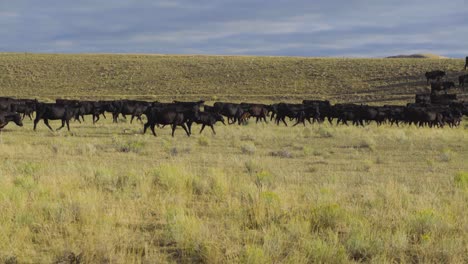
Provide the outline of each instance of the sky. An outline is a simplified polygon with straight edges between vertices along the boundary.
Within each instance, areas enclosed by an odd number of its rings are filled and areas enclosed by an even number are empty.
[[[366,0],[329,0],[325,1],[293,0],[143,0],[0,0],[0,52],[65,53],[138,53],[290,56],[333,57],[382,57],[401,54],[432,53],[449,57],[461,58],[468,55],[468,2],[464,0],[437,1],[433,0],[398,0],[394,1]]]

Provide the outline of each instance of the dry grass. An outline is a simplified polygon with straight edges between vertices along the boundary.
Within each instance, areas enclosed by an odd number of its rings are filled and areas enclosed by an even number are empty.
[[[24,128],[11,127],[2,133],[0,142],[0,261],[16,258],[20,262],[49,263],[73,254],[80,255],[85,262],[138,263],[204,262],[209,263],[340,263],[359,261],[378,263],[404,262],[439,263],[463,263],[466,259],[467,226],[466,203],[468,196],[466,185],[468,132],[467,128],[446,129],[376,126],[361,128],[328,125],[288,128],[262,124],[252,124],[245,126],[217,126],[218,135],[195,135],[188,139],[180,129],[172,139],[168,128],[159,132],[160,138],[140,134],[143,126],[136,124],[72,124],[73,132],[50,133],[43,125],[34,133],[28,120]],[[449,152],[450,159],[440,158]]]
[[[428,91],[424,76],[425,71],[437,69],[446,70],[453,81],[462,72],[464,61],[455,59],[361,59],[280,57],[224,56],[172,56],[89,54],[81,55],[0,53],[0,86],[3,95],[23,97],[37,97],[44,100],[52,100],[59,96],[79,98],[139,98],[153,100],[188,99],[251,101],[292,101],[307,98],[329,99],[335,102],[399,102],[412,100],[416,92]]]
[[[48,263],[79,258],[86,263],[348,263],[356,262],[385,263],[467,263],[467,218],[468,126],[465,120],[459,128],[434,129],[409,127],[370,126],[363,128],[323,125],[289,127],[251,123],[245,126],[216,126],[217,136],[207,133],[189,138],[179,128],[171,139],[169,129],[158,132],[159,137],[141,135],[142,124],[112,123],[110,119],[92,126],[89,119],[83,124],[72,123],[72,132],[50,133],[41,121],[35,133],[29,120],[22,129],[9,125],[0,135],[0,263]],[[106,55],[0,54],[0,87],[4,95],[52,100],[56,97],[95,98],[195,99],[202,98],[209,100],[296,101],[306,98],[319,98],[346,101],[399,102],[411,98],[413,93],[427,88],[422,77],[424,71],[438,68],[447,70],[452,78],[463,65],[462,60],[370,59],[336,59],[269,57]]]

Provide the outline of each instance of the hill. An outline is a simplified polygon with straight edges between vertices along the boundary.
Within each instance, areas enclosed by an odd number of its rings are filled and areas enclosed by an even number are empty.
[[[225,100],[297,101],[306,98],[319,98],[342,102],[390,102],[411,100],[415,93],[429,90],[424,78],[424,72],[431,70],[440,69],[447,71],[450,79],[455,79],[460,74],[464,64],[463,60],[415,59],[361,59],[286,57],[214,56],[147,55],[139,54],[128,55],[94,54],[46,54],[0,53],[0,87],[3,96],[34,97],[45,100],[60,97],[91,98],[136,98],[154,100],[186,99]]]
[[[432,59],[448,59],[448,57],[438,55],[434,54],[413,54],[409,55],[402,55],[390,56],[386,58],[415,58]]]

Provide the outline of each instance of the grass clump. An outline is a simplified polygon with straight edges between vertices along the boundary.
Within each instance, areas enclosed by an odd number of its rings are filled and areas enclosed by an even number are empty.
[[[245,144],[241,145],[241,152],[244,154],[253,155],[256,151],[257,150],[254,144]]]
[[[409,222],[408,231],[409,239],[414,243],[420,243],[427,242],[433,238],[434,233],[440,224],[440,219],[436,215],[433,210],[428,209],[426,210],[422,210],[415,213],[411,218]]]
[[[260,229],[266,227],[270,225],[278,222],[281,215],[281,201],[279,197],[275,192],[269,191],[265,191],[261,192],[251,192],[243,195],[243,201],[244,215],[243,219],[245,224],[247,228],[256,229]]]
[[[146,141],[139,139],[123,140],[115,138],[114,137],[113,142],[115,149],[119,152],[128,153],[132,152],[133,153],[140,153],[143,151],[146,144]]]
[[[379,240],[373,237],[368,231],[366,227],[360,227],[362,228],[357,228],[352,231],[348,236],[346,240],[345,245],[347,251],[350,258],[356,261],[361,262],[365,262],[369,261],[381,251],[384,244]]]
[[[247,245],[244,250],[241,263],[252,264],[264,264],[271,263],[271,261],[265,253],[261,247],[254,245]]]
[[[320,126],[317,131],[318,135],[322,138],[331,138],[333,137],[333,133],[330,130],[330,128],[327,128],[323,126]]]
[[[209,146],[210,144],[210,142],[208,138],[204,136],[200,136],[197,140],[198,145],[203,146]]]
[[[287,158],[293,158],[293,154],[289,151],[285,149],[280,150],[271,152],[270,151],[270,155],[274,157]]]
[[[180,250],[179,255],[180,253],[179,259],[192,262],[204,262],[205,258],[204,252],[206,249],[205,243],[207,234],[209,234],[209,230],[204,226],[203,222],[196,217],[187,213],[181,208],[172,208],[168,210],[166,217],[167,226],[166,233],[166,243],[169,244],[175,243]]]
[[[180,166],[169,164],[163,164],[158,167],[152,170],[151,175],[153,178],[153,183],[160,188],[165,191],[172,192],[184,192],[191,189],[191,185],[193,176],[182,167]]]
[[[265,170],[261,170],[260,172],[256,173],[255,178],[255,184],[256,184],[258,188],[270,187],[271,188],[273,186],[274,182],[274,175],[269,172]]]
[[[375,140],[371,138],[366,138],[362,140],[356,145],[357,148],[366,149],[370,150],[371,151],[375,150],[376,144]]]
[[[441,153],[440,153],[439,157],[439,161],[442,162],[450,162],[453,158],[454,154],[453,151],[447,150],[446,150]]]
[[[459,171],[455,176],[454,179],[455,186],[460,187],[458,188],[463,188],[468,189],[468,172],[463,171]]]
[[[344,263],[348,262],[348,260],[345,248],[341,245],[337,243],[336,239],[330,238],[323,239],[319,238],[314,238],[310,240],[301,243],[304,251],[307,252],[306,257],[306,262],[309,263]]]
[[[348,216],[345,210],[337,204],[327,204],[325,205],[321,205],[316,207],[312,209],[312,212],[310,221],[310,225],[311,231],[316,232],[323,232],[328,230],[328,229],[336,231],[341,230],[346,228],[348,220]]]

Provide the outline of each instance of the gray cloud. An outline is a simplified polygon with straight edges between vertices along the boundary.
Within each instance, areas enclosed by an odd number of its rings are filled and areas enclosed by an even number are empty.
[[[141,53],[178,53],[317,56],[341,56],[378,57],[403,53],[429,52],[454,57],[461,57],[468,53],[465,43],[468,41],[464,0],[455,0],[443,3],[434,0],[388,1],[351,0],[345,1],[330,0],[323,3],[315,3],[304,0],[275,1],[257,0],[222,0],[214,1],[163,0],[159,1],[143,0],[138,1],[126,0],[102,1],[94,0],[70,1],[43,0],[39,6],[36,1],[17,0],[0,2],[0,33],[2,37],[0,51],[35,52],[96,53],[100,52]]]

